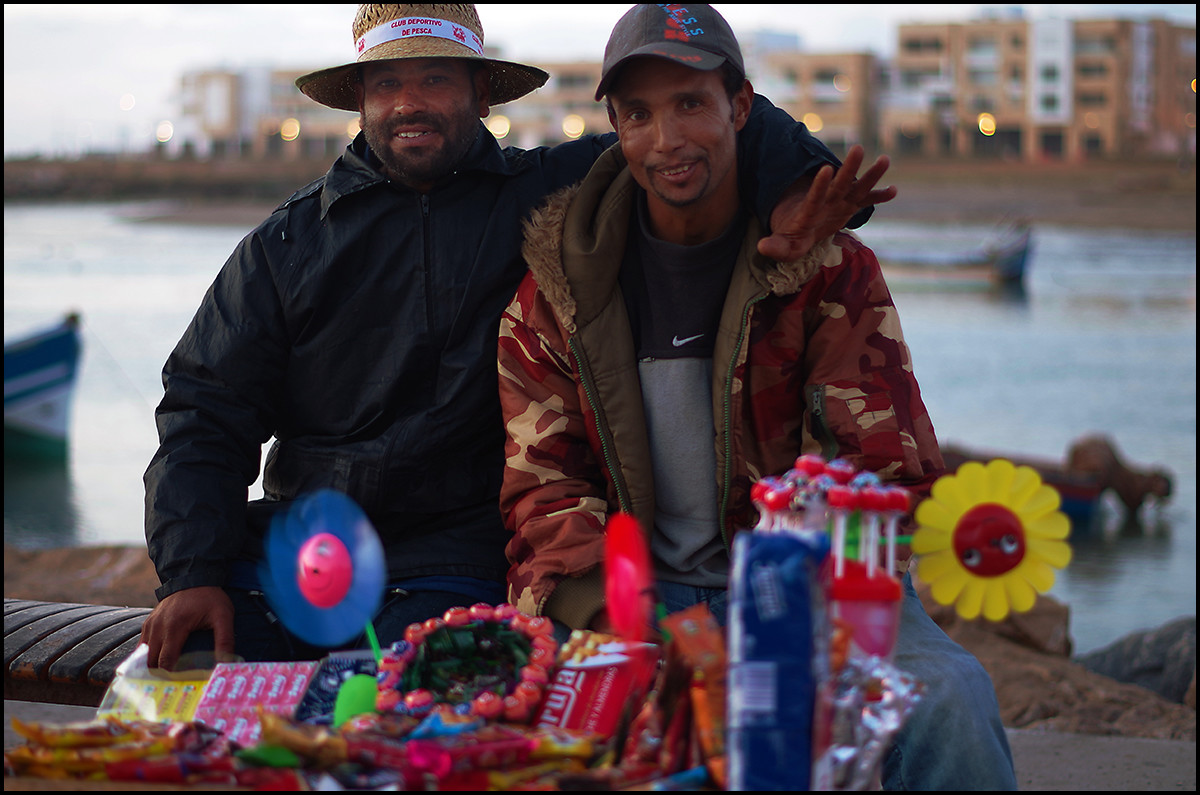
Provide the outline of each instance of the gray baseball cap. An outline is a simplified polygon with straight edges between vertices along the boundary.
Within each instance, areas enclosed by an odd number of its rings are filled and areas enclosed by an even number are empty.
[[[642,56],[661,57],[704,71],[718,68],[722,63],[729,62],[744,76],[745,70],[741,50],[734,33],[724,18],[711,5],[638,4],[626,13],[615,26],[606,45],[601,78],[594,98],[598,101],[607,93],[619,68],[631,58]]]

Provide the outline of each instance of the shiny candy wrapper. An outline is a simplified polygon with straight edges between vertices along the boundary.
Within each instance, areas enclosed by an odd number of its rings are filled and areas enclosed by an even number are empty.
[[[822,707],[827,713],[823,751],[814,762],[813,789],[825,791],[858,791],[877,788],[877,781],[883,761],[895,737],[921,698],[922,684],[879,656],[851,656],[836,674],[830,694],[830,702]]]

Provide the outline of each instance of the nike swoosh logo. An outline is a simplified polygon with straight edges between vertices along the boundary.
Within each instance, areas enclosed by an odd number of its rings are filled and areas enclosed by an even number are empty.
[[[681,339],[677,336],[674,337],[672,341],[673,346],[680,347],[690,342],[698,339],[704,336],[704,334],[700,334]]]

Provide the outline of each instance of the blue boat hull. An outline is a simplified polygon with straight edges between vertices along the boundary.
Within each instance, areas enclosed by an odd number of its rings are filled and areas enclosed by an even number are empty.
[[[4,382],[5,448],[6,454],[28,448],[53,450],[60,446],[65,449],[69,430],[70,406],[76,383],[82,347],[78,316],[71,315],[54,327],[12,342],[6,342],[4,348]]]

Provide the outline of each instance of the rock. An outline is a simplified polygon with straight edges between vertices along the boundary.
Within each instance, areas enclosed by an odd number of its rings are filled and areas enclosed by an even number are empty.
[[[1014,614],[1004,621],[964,620],[950,607],[941,606],[932,599],[927,584],[916,583],[927,612],[950,637],[977,657],[991,678],[999,703],[1002,721],[1005,727],[1090,734],[1196,741],[1194,683],[1190,706],[1170,701],[1153,691],[1137,684],[1121,682],[1080,665],[1069,657],[1068,607],[1043,594],[1027,614]]]
[[[1047,654],[1062,657],[1070,657],[1072,650],[1072,642],[1069,631],[1070,610],[1068,606],[1050,596],[1041,596],[1030,611],[1023,613],[1012,612],[1001,622],[979,621],[967,621],[959,616],[953,606],[943,606],[933,600],[927,585],[921,584],[917,588],[927,612],[941,628],[951,635],[954,627],[964,624],[984,624],[988,631],[1019,645]]]
[[[1194,684],[1196,669],[1196,620],[1194,616],[1178,619],[1156,629],[1130,634],[1107,646],[1076,658],[1076,662],[1090,670],[1122,682],[1135,684],[1153,691],[1170,701],[1184,704],[1190,689],[1193,708],[1195,703]]]

